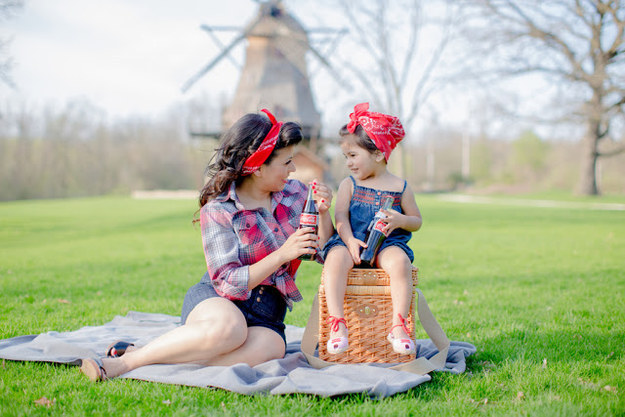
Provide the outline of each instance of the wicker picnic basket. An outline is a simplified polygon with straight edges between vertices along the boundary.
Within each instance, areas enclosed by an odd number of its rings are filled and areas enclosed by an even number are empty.
[[[405,363],[413,360],[415,355],[401,355],[394,352],[386,337],[392,325],[392,306],[389,276],[381,269],[359,269],[355,268],[349,272],[344,303],[344,311],[349,331],[349,349],[341,354],[330,355],[327,351],[326,346],[330,332],[329,325],[326,321],[328,317],[328,312],[325,292],[323,271],[319,290],[319,359],[343,364],[352,363]],[[415,288],[417,284],[417,268],[413,267],[412,273],[413,287],[412,302],[407,320],[408,326],[411,331],[410,337],[414,339]]]

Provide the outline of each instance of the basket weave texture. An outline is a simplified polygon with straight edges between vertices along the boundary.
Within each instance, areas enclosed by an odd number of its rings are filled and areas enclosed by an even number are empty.
[[[414,359],[414,355],[401,355],[394,352],[391,345],[386,338],[392,326],[392,317],[393,313],[389,277],[382,269],[362,269],[354,268],[348,274],[347,284],[344,302],[344,311],[349,333],[349,349],[341,354],[329,354],[326,347],[330,332],[330,326],[326,321],[329,315],[327,307],[323,271],[319,290],[319,359],[343,364],[358,363],[405,363]],[[415,299],[415,290],[418,280],[417,275],[418,269],[414,266],[412,272],[413,288],[412,299],[407,321],[408,327],[411,331],[410,336],[413,340],[415,336],[414,323]]]

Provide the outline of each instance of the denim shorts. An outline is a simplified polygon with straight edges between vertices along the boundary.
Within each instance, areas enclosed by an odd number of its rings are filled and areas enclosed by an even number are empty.
[[[245,318],[248,327],[257,326],[268,328],[278,333],[286,344],[284,319],[286,314],[287,306],[282,294],[274,287],[262,285],[254,288],[251,292],[250,298],[246,300],[232,300],[242,313]],[[188,290],[184,300],[181,317],[182,325],[186,322],[188,316],[195,306],[204,300],[215,297],[220,297],[210,282],[200,282],[193,286]]]

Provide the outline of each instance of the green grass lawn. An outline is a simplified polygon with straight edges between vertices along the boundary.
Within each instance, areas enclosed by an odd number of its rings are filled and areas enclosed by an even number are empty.
[[[431,308],[450,339],[472,342],[479,352],[468,359],[468,371],[460,376],[434,372],[433,381],[379,402],[357,394],[327,400],[307,395],[271,396],[245,396],[214,389],[203,389],[119,379],[97,384],[90,383],[72,366],[4,361],[0,362],[0,415],[64,414],[69,415],[261,415],[317,416],[432,415],[530,415],[534,416],[625,415],[625,212],[443,202],[435,195],[420,195],[416,197],[424,218],[424,226],[411,240],[420,272],[420,286]],[[131,310],[178,315],[186,289],[199,280],[205,268],[199,229],[190,223],[196,208],[194,201],[138,200],[110,197],[86,199],[0,203],[0,338],[51,331],[71,331],[86,325],[100,325]],[[304,327],[320,275],[320,265],[304,263],[297,280],[305,299],[287,317],[287,323]],[[42,396],[55,401],[49,408],[35,403]],[[623,203],[624,198],[611,198],[608,202]]]

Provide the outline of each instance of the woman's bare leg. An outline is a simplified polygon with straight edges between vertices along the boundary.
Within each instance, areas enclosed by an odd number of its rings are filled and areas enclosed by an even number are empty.
[[[181,363],[204,363],[210,360],[235,350],[244,344],[248,336],[247,324],[243,315],[234,303],[224,298],[216,297],[205,300],[199,304],[191,311],[185,324],[164,334],[142,347],[129,352],[118,358],[103,358],[102,361],[108,377],[114,377],[146,365],[160,363],[166,364]]]
[[[204,365],[219,366],[227,366],[239,363],[246,363],[251,367],[270,360],[283,358],[285,354],[285,343],[281,336],[276,332],[268,328],[258,326],[248,327],[248,334],[244,343],[236,349],[232,351],[203,362]]]

